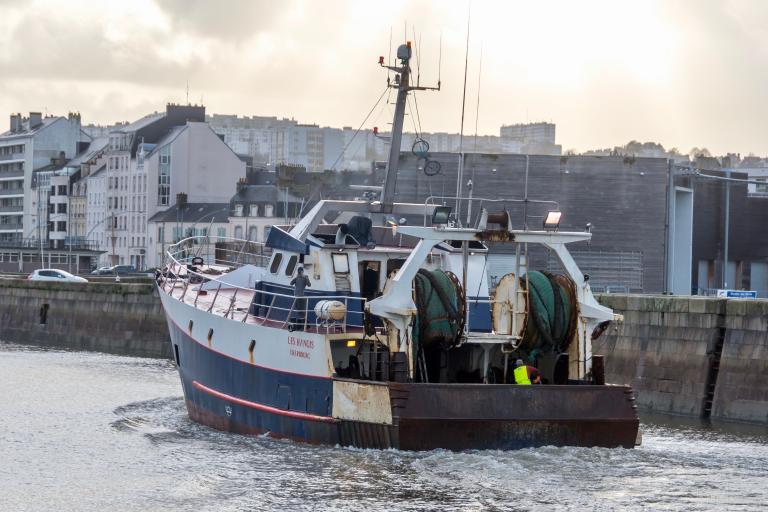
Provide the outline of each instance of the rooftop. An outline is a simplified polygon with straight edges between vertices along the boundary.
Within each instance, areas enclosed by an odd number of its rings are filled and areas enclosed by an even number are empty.
[[[199,222],[203,225],[213,222],[216,223],[228,223],[229,203],[187,203],[180,211],[176,203],[168,209],[157,213],[150,218],[148,222],[181,222],[194,223]]]
[[[274,185],[240,185],[238,192],[230,199],[234,203],[277,203],[281,202],[296,203],[301,203],[303,200],[284,190]]]
[[[29,127],[29,119],[25,118],[22,120],[21,129],[13,132],[9,130],[0,134],[0,138],[5,137],[16,137],[32,135],[46,128],[59,120],[66,119],[61,116],[49,116],[42,119],[40,124],[31,129]]]

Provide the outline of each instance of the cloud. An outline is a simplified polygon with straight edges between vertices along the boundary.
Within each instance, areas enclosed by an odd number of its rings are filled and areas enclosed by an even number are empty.
[[[157,5],[168,17],[174,29],[182,31],[188,31],[201,36],[234,41],[241,41],[251,38],[256,33],[274,28],[278,21],[295,3],[294,1],[246,0],[231,0],[221,1],[199,0],[157,0]]]
[[[389,0],[385,4],[350,0],[221,1],[193,0],[133,0],[126,2],[31,0],[27,2],[0,0],[0,113],[48,108],[52,113],[80,109],[86,123],[135,119],[172,101],[184,101],[187,80],[192,102],[203,97],[209,112],[286,117],[331,126],[358,125],[384,87],[387,74],[376,65],[377,56],[387,54],[391,29],[394,47],[416,27],[423,46],[420,52],[422,85],[436,83],[438,42],[442,33],[442,92],[421,92],[418,99],[423,130],[457,132],[459,127],[463,79],[467,1]],[[730,1],[673,2],[648,0],[640,3],[588,1],[539,2],[490,0],[472,3],[466,130],[473,131],[480,47],[483,51],[479,133],[498,133],[499,125],[536,119],[556,121],[561,144],[583,149],[623,144],[631,139],[660,141],[667,146],[705,146],[714,151],[768,152],[763,121],[768,115],[768,67],[768,3]],[[383,127],[391,112],[386,105],[375,121]]]

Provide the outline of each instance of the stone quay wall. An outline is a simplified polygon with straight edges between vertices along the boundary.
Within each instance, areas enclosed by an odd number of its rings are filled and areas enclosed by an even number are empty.
[[[112,282],[76,283],[62,283],[13,279],[0,279],[0,341],[81,350],[88,350],[143,357],[171,358],[168,329],[154,283],[116,283]]]
[[[724,420],[768,424],[768,301],[700,297],[631,295],[601,295],[599,301],[624,316],[624,322],[613,325],[594,343],[593,353],[606,355],[606,382],[631,385],[634,389],[639,407],[657,412],[677,414]]]
[[[703,297],[630,295],[603,295],[598,297],[601,303],[624,315],[624,321],[613,325],[594,343],[593,352],[606,356],[606,382],[632,385],[639,407],[650,411],[725,420],[732,420],[768,425],[768,300],[744,300]],[[168,328],[154,283],[56,283],[0,278],[0,341],[146,357],[171,358]]]

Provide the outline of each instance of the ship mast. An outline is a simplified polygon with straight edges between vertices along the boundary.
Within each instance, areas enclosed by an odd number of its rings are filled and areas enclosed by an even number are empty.
[[[414,90],[440,90],[440,81],[437,87],[421,87],[418,83],[414,86],[410,86],[410,62],[412,55],[411,41],[398,47],[396,57],[400,62],[400,66],[391,66],[383,64],[384,57],[379,57],[379,64],[395,73],[394,81],[389,83],[388,86],[398,90],[392,126],[390,150],[387,163],[385,180],[382,188],[380,213],[391,213],[393,209],[396,187],[399,158],[401,147],[403,127],[408,92]]]

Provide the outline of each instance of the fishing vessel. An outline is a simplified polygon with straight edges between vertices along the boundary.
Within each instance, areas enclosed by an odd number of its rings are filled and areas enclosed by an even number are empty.
[[[561,213],[554,202],[540,201],[539,206],[553,207],[539,229],[503,210],[493,211],[494,201],[477,198],[430,198],[422,204],[396,203],[395,188],[407,94],[422,87],[410,83],[411,45],[398,47],[396,66],[384,66],[396,74],[390,86],[398,91],[386,177],[378,200],[350,201],[322,200],[292,226],[273,226],[264,244],[207,235],[184,239],[168,249],[165,267],[157,280],[188,412],[192,420],[218,429],[245,434],[264,434],[320,444],[412,450],[445,449],[510,449],[547,445],[634,447],[639,425],[632,388],[605,384],[603,357],[592,354],[592,341],[619,317],[594,299],[587,276],[580,271],[567,248],[568,243],[590,240],[591,233],[559,230]],[[489,244],[508,246],[515,267],[491,289],[486,270]],[[535,246],[547,249],[560,263],[561,273],[528,270],[528,250]],[[540,376],[541,384],[516,384],[515,371],[521,361]],[[475,204],[475,216],[462,223],[453,208]]]

